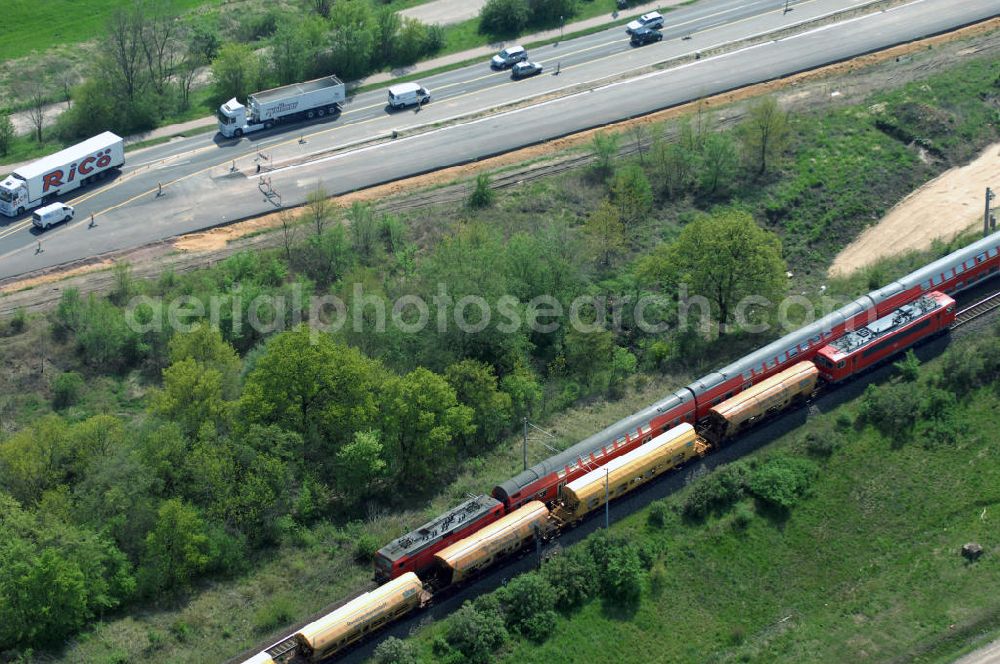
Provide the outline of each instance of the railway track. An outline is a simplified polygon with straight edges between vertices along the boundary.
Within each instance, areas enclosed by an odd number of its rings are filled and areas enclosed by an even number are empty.
[[[957,313],[955,322],[951,325],[951,329],[956,329],[993,311],[1000,307],[1000,290],[973,304],[961,310]]]

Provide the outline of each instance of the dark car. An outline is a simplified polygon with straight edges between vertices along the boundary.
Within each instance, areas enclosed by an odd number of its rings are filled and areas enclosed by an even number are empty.
[[[512,68],[512,78],[517,79],[525,78],[539,74],[543,71],[543,66],[535,62],[527,61],[516,63]]]
[[[635,46],[640,46],[655,42],[661,41],[664,38],[661,32],[653,29],[643,28],[633,33],[630,40],[631,44]]]

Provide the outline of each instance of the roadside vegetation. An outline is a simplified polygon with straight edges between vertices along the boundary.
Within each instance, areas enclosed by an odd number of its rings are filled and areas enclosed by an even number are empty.
[[[1000,399],[1000,326],[957,341],[939,358],[922,367],[912,354],[898,363],[896,377],[768,444],[767,448],[707,473],[689,474],[686,488],[569,548],[533,572],[516,577],[495,593],[483,596],[409,640],[382,643],[374,660],[382,664],[411,661],[442,662],[647,662],[652,651],[661,659],[675,662],[937,661],[999,626],[1000,602],[992,590],[1000,580],[994,512],[1000,507],[1000,466],[992,424]],[[967,542],[980,542],[987,552],[975,562],[961,556]]]
[[[708,113],[647,130],[652,146],[624,160],[617,149],[635,136],[598,133],[591,146],[593,166],[499,193],[488,189],[488,176],[469,184],[468,204],[381,215],[362,203],[341,211],[317,191],[299,219],[287,218],[280,249],[237,255],[210,269],[137,282],[124,264],[116,268],[117,288],[105,298],[66,291],[59,308],[46,317],[19,316],[4,322],[1,355],[8,385],[0,396],[1,562],[0,647],[30,657],[30,647],[73,662],[119,661],[151,654],[178,659],[232,655],[365,585],[372,551],[469,493],[479,493],[520,470],[520,456],[509,437],[525,417],[557,430],[562,447],[575,442],[716,364],[731,360],[776,334],[749,334],[742,324],[769,320],[774,312],[760,306],[741,324],[730,305],[747,291],[818,294],[823,266],[837,248],[825,235],[804,249],[793,239],[801,226],[822,223],[832,235],[850,237],[877,215],[844,202],[866,196],[862,174],[884,174],[876,202],[887,207],[915,186],[913,171],[896,167],[920,151],[869,125],[906,104],[915,87],[880,95],[878,117],[868,104],[818,115],[787,116],[769,100],[755,101],[738,128],[720,133]],[[613,310],[584,310],[591,333],[563,326],[551,333],[503,330],[496,319],[472,336],[451,327],[404,334],[391,324],[381,333],[378,314],[363,296],[418,296],[431,303],[441,284],[455,303],[465,297],[514,296],[513,308],[523,320],[534,297],[548,294],[565,309],[580,294],[621,302],[658,295],[647,317],[670,324],[667,332],[645,332],[627,312],[616,324]],[[918,85],[948,87],[951,97],[920,93],[969,127],[980,145],[995,140],[997,128],[983,108],[997,99],[988,64],[976,60]],[[744,495],[795,507],[823,472],[821,461],[791,461],[750,468]],[[290,310],[250,309],[258,296],[281,295],[307,302],[309,294],[339,296],[358,317],[336,332],[316,334],[294,326]],[[208,313],[182,315],[189,331],[134,330],[125,320],[153,321],[157,304],[185,296],[220,302],[218,331],[203,325]],[[707,330],[678,326],[677,287],[683,282],[714,293]],[[635,568],[635,553],[615,540],[593,554],[595,564],[624,565],[643,583],[650,560]],[[697,260],[701,248],[718,241],[719,229],[754,260],[744,263]],[[942,146],[924,179],[975,147],[923,131]],[[719,267],[739,270],[741,278],[721,293],[711,276]],[[868,275],[889,281],[906,267],[901,260]],[[832,176],[803,187],[801,164]],[[863,278],[838,285],[845,294],[869,289]],[[539,607],[549,624],[562,624],[545,599]],[[859,134],[871,144],[844,163]],[[783,192],[781,214],[769,215],[767,204]],[[136,309],[125,306],[139,294],[149,299]],[[274,330],[251,327],[252,314]],[[787,282],[786,270],[811,277]],[[519,617],[509,629],[526,635]]]

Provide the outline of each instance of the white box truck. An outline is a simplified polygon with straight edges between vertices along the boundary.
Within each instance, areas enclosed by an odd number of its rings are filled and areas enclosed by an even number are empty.
[[[105,132],[73,146],[17,169],[0,183],[0,213],[10,217],[18,216],[29,210],[91,182],[102,178],[114,169],[121,167],[124,163],[124,143],[122,138],[111,132]]]
[[[226,137],[239,137],[254,131],[270,128],[279,122],[320,117],[338,112],[346,96],[345,86],[335,75],[285,86],[252,94],[248,98],[246,107],[234,98],[223,104],[218,111],[219,132]]]

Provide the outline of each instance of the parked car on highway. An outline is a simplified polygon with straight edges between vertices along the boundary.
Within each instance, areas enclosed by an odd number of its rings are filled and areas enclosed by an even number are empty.
[[[491,59],[491,67],[498,69],[505,69],[519,62],[526,61],[528,56],[526,49],[519,45],[515,45],[502,50]]]
[[[662,33],[658,30],[646,28],[642,28],[634,32],[633,31],[630,41],[633,46],[640,46],[655,42],[661,41],[663,37]]]
[[[400,108],[411,105],[416,105],[425,103],[429,101],[431,97],[430,92],[418,83],[412,82],[410,83],[404,83],[389,87],[388,92],[388,99],[389,105],[393,108]]]
[[[539,63],[527,61],[517,63],[513,66],[511,75],[514,80],[525,78],[539,74],[543,71],[543,66]]]
[[[654,29],[661,29],[664,24],[663,16],[658,12],[653,11],[643,15],[627,24],[626,30],[627,34],[631,34],[643,28]]]
[[[32,222],[34,226],[42,230],[48,229],[52,226],[72,219],[74,215],[74,208],[68,205],[61,203],[54,203],[49,205],[39,208],[32,214]]]

